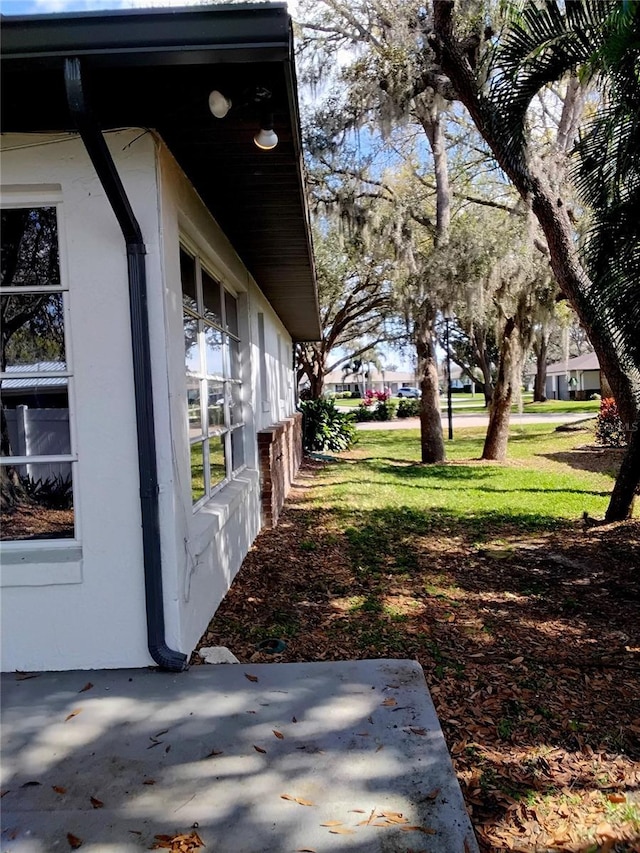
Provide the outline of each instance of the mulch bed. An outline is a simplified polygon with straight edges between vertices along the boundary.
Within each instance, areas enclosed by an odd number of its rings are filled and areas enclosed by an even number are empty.
[[[389,530],[390,564],[378,574],[362,571],[351,539],[337,527],[330,511],[312,507],[310,495],[317,495],[316,463],[306,463],[276,529],[262,531],[199,645],[227,645],[241,661],[303,661],[376,658],[416,658],[423,666],[465,798],[483,851],[640,851],[640,521],[603,526],[572,522],[552,532],[527,535],[505,524],[494,532],[499,543],[480,548],[461,527],[446,532],[429,529],[408,543]],[[276,657],[256,652],[256,643],[274,635],[288,642],[284,653]],[[191,663],[202,662],[195,652]]]
[[[25,503],[14,507],[2,513],[2,524],[0,530],[0,540],[31,540],[69,538],[74,538],[74,509],[53,509],[31,503]]]

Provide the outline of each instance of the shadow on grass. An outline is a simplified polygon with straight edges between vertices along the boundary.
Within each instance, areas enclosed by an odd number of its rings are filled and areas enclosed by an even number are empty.
[[[544,458],[567,465],[576,470],[603,474],[615,479],[625,452],[624,448],[601,448],[596,450],[590,449],[589,451],[573,450],[565,452],[560,452],[541,454]]]

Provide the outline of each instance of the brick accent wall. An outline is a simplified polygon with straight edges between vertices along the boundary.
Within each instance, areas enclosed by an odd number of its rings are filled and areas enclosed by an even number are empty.
[[[275,527],[285,500],[301,464],[302,454],[302,413],[297,413],[291,417],[258,432],[257,437],[261,484],[262,526]]]

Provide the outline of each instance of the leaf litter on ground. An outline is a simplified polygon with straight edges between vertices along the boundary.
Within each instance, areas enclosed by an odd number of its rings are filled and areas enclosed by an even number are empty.
[[[506,512],[482,529],[473,518],[440,517],[432,524],[428,513],[390,512],[388,520],[368,529],[357,506],[339,511],[322,495],[340,475],[339,465],[327,472],[321,463],[305,464],[277,528],[262,531],[200,644],[228,646],[241,660],[249,661],[257,640],[243,626],[267,633],[284,614],[294,628],[282,661],[415,658],[423,667],[482,851],[555,849],[576,853],[598,843],[596,830],[605,820],[614,832],[616,853],[637,848],[640,806],[625,796],[640,787],[640,642],[637,603],[640,598],[640,520],[584,528],[581,522],[562,519],[527,528]],[[305,577],[288,555],[295,555],[312,527],[318,543],[315,551],[304,551]],[[509,549],[509,557],[497,561],[478,541]],[[369,556],[365,539],[354,549],[354,536],[378,537]],[[381,602],[367,611],[351,603],[358,601]],[[407,542],[411,543],[412,570],[406,570]],[[390,696],[380,703],[392,712],[396,705]],[[512,464],[518,471],[525,463],[517,458]],[[329,592],[339,586],[340,598]],[[446,620],[455,609],[456,621]]]

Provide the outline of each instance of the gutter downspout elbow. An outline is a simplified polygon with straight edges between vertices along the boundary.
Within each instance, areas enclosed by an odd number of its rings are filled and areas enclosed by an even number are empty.
[[[151,375],[151,362],[145,258],[146,251],[140,228],[102,133],[90,112],[84,93],[80,60],[76,58],[65,58],[64,74],[67,100],[71,114],[121,229],[126,244],[129,292],[138,451],[148,645],[151,656],[162,669],[178,672],[187,668],[187,655],[169,648],[166,643],[165,629],[159,516],[157,467]]]

